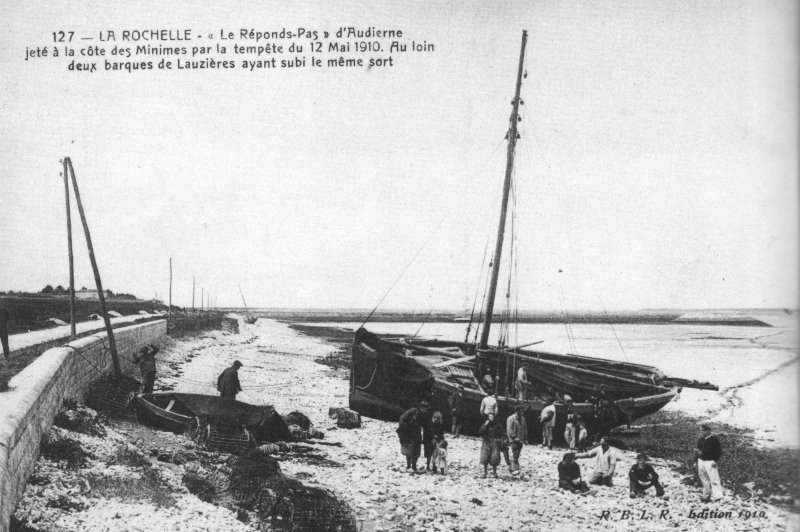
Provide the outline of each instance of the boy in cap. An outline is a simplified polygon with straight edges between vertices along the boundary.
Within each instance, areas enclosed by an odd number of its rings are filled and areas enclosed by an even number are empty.
[[[637,456],[637,461],[631,468],[629,473],[630,485],[630,498],[642,497],[650,487],[654,487],[656,492],[656,496],[666,498],[663,489],[658,480],[658,476],[651,464],[648,463],[648,458],[645,454],[641,453]]]
[[[511,452],[511,456],[509,466],[509,470],[514,477],[520,475],[520,468],[519,459],[523,444],[527,439],[527,427],[524,415],[526,410],[526,405],[518,405],[515,409],[515,413],[507,418],[507,435]]]
[[[558,464],[559,487],[574,493],[588,493],[590,489],[581,477],[579,465],[575,461],[575,453],[569,452],[563,455],[563,461]]]

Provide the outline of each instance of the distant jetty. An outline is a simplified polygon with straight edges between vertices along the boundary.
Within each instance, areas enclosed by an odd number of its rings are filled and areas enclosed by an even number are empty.
[[[679,325],[683,324],[702,325],[763,327],[773,327],[768,323],[750,316],[747,309],[732,310],[646,309],[631,311],[564,311],[533,311],[519,312],[516,318],[517,323],[633,324],[648,325]],[[248,309],[252,315],[285,321],[317,323],[322,322],[342,323],[363,321],[369,310],[355,309],[294,309],[278,308],[252,309]],[[447,310],[428,312],[412,312],[401,310],[389,310],[373,314],[369,321],[376,322],[418,323],[460,323],[469,321],[469,317],[462,312]],[[752,313],[758,316],[765,311],[756,308]],[[479,318],[475,316],[472,321],[477,322]],[[221,309],[235,311],[242,309]],[[777,312],[772,309],[765,312]]]

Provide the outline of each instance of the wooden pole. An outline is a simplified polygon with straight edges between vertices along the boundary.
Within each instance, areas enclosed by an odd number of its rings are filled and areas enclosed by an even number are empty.
[[[512,113],[510,119],[510,125],[508,133],[507,163],[504,183],[502,204],[495,252],[493,258],[493,267],[485,317],[479,348],[485,349],[487,347],[489,334],[493,316],[493,310],[502,253],[507,209],[514,158],[514,153],[517,135],[517,121],[520,102],[520,94],[525,50],[527,38],[527,32],[523,30],[518,72]]]
[[[67,156],[64,160],[68,166],[70,171],[74,194],[83,226],[91,264],[93,271],[101,307],[102,314],[107,332],[114,371],[117,377],[121,377],[122,373],[120,365],[113,331],[107,309],[101,280],[98,267],[96,261],[88,225],[82,204],[74,170],[70,159]]]
[[[167,320],[169,325],[171,318],[172,296],[172,259],[170,256],[169,263],[169,299],[168,316]]]
[[[200,300],[201,306],[200,311],[202,312],[204,309],[204,289],[205,288],[201,287],[201,302]]]
[[[70,325],[70,339],[74,340],[76,337],[75,308],[74,271],[73,248],[72,242],[71,219],[69,183],[67,163],[69,159],[67,157],[62,161],[63,165],[63,175],[65,191],[66,215],[68,243],[69,279],[69,297]]]
[[[192,288],[193,286],[192,301],[192,312],[196,311],[195,310],[195,277],[193,274],[193,283]]]

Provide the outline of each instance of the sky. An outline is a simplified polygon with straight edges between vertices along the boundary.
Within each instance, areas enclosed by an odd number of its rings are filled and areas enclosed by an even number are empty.
[[[0,141],[4,158],[0,181],[0,290],[40,290],[43,286],[69,283],[61,158],[72,159],[105,289],[168,299],[170,257],[173,262],[173,303],[191,306],[192,280],[220,306],[240,305],[239,285],[251,307],[381,308],[466,310],[485,289],[485,248],[493,249],[506,159],[505,144],[523,29],[528,31],[512,204],[506,247],[499,294],[506,295],[508,272],[513,270],[511,302],[521,309],[599,309],[796,307],[798,259],[797,120],[797,15],[794,1],[735,1],[452,2],[249,2],[228,0],[199,11],[191,2],[92,3],[4,1],[0,13],[8,29],[0,35]],[[64,29],[95,36],[103,29],[188,29],[203,35],[249,28],[267,31],[301,27],[335,32],[341,26],[402,30],[406,41],[433,43],[432,52],[361,54],[363,58],[393,56],[392,67],[116,72],[69,72],[64,58],[25,58],[26,47],[52,46],[52,32]],[[94,284],[77,211],[73,202],[77,288]]]

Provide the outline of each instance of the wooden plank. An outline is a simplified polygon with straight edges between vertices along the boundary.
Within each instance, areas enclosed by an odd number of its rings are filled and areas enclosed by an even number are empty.
[[[175,401],[173,398],[169,403],[165,410],[170,412],[175,403]]]
[[[474,354],[473,356],[469,356],[450,360],[432,365],[433,368],[440,368],[461,363],[468,362],[473,360],[477,357]]]

